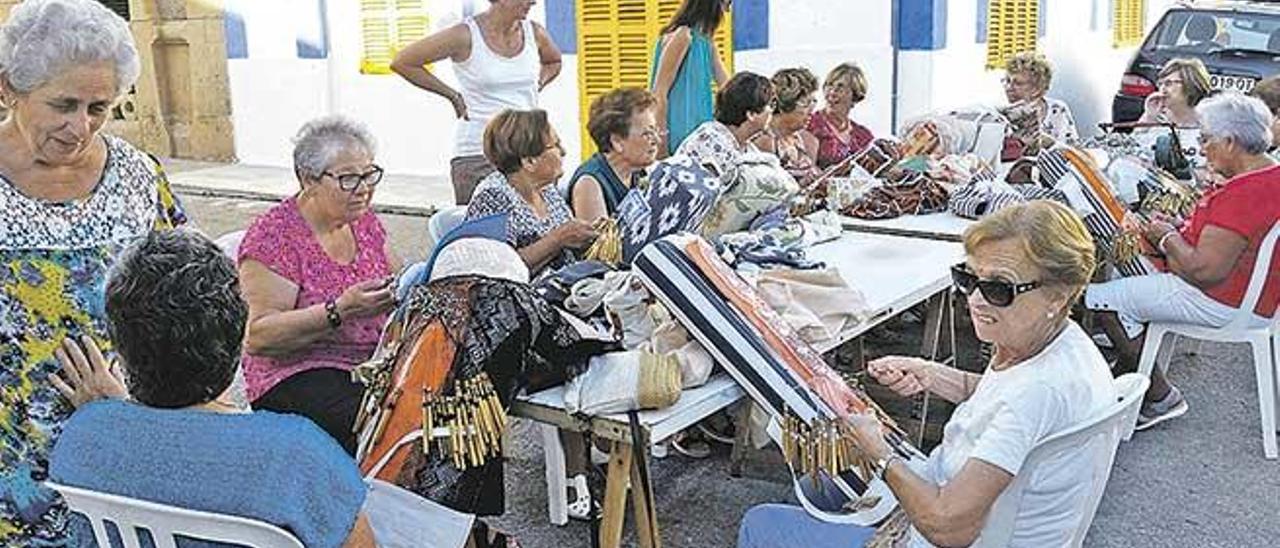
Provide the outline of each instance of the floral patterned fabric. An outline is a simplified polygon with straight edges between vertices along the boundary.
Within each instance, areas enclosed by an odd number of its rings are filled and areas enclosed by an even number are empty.
[[[629,263],[645,245],[663,236],[677,232],[697,230],[720,195],[721,183],[690,156],[676,155],[657,162],[650,171],[647,187],[634,189],[628,194],[619,207],[618,222],[622,238],[624,263]]]
[[[727,182],[734,178],[741,157],[749,148],[739,143],[729,127],[722,123],[712,120],[701,125],[681,143],[676,153],[691,158],[701,166],[709,167],[714,175]]]
[[[48,454],[73,409],[48,381],[60,367],[52,353],[65,338],[89,335],[110,354],[104,310],[104,292],[107,273],[122,248],[154,229],[166,229],[185,223],[186,217],[157,162],[117,137],[103,136],[109,152],[101,180],[86,199],[66,202],[49,202],[24,196],[11,182],[0,176],[0,287],[0,546],[60,546],[73,541],[67,526],[67,514],[56,495],[38,484],[47,478]]]
[[[553,183],[543,188],[541,193],[547,209],[546,217],[538,215],[529,204],[508,182],[506,176],[498,172],[494,172],[483,180],[476,189],[466,213],[467,221],[498,214],[508,214],[508,243],[519,250],[536,242],[558,227],[572,220],[573,214],[564,198],[560,195]],[[554,269],[574,261],[572,253],[566,250],[545,266]]]
[[[775,210],[788,208],[791,198],[799,192],[799,185],[791,175],[782,168],[777,157],[769,153],[753,152],[744,154],[740,157],[735,177],[727,182],[723,193],[702,223],[701,233],[708,238],[714,238],[720,235],[747,229],[757,217]]]

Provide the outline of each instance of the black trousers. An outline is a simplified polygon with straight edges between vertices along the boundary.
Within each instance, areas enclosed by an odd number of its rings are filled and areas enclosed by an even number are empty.
[[[285,379],[251,404],[254,409],[301,415],[308,418],[329,434],[350,454],[354,456],[356,447],[356,435],[352,430],[364,387],[359,383],[352,380],[349,372],[328,368],[323,368],[301,372]]]

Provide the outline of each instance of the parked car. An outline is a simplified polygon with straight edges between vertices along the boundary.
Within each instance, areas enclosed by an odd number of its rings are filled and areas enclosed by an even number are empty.
[[[1113,100],[1112,119],[1116,122],[1136,121],[1143,112],[1145,98],[1156,90],[1157,73],[1167,61],[1174,58],[1197,58],[1203,61],[1211,75],[1210,82],[1215,89],[1249,92],[1258,80],[1280,72],[1280,2],[1248,1],[1192,2],[1171,8],[1152,29],[1135,55],[1122,79],[1120,89]]]

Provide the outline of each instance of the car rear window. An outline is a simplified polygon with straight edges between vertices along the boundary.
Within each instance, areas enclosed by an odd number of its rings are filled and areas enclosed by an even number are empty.
[[[1272,52],[1280,55],[1280,16],[1268,14],[1216,11],[1199,11],[1180,10],[1170,12],[1152,32],[1143,49],[1151,50],[1192,53],[1202,53],[1226,49],[1242,51]]]

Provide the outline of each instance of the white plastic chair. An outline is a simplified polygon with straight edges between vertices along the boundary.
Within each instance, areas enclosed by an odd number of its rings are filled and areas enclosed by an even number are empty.
[[[85,515],[91,522],[98,546],[110,546],[106,525],[107,521],[113,522],[119,531],[125,548],[138,548],[142,535],[140,530],[145,529],[150,532],[156,548],[176,548],[175,535],[211,541],[264,548],[303,548],[303,544],[295,537],[283,529],[260,521],[239,517],[186,509],[63,485],[45,481],[46,486],[59,492],[71,510]]]
[[[428,257],[436,245],[448,232],[462,223],[466,216],[467,206],[460,206],[456,205],[446,207],[438,210],[431,216],[428,222],[428,243],[427,251]]]
[[[1166,334],[1204,340],[1233,343],[1247,343],[1251,347],[1256,375],[1265,456],[1269,459],[1277,459],[1277,441],[1276,374],[1280,364],[1280,314],[1274,314],[1270,324],[1257,327],[1254,311],[1269,279],[1274,283],[1280,283],[1275,272],[1271,272],[1270,267],[1280,232],[1280,222],[1277,222],[1268,233],[1259,250],[1242,304],[1226,327],[1215,328],[1198,325],[1153,322],[1148,325],[1137,372],[1149,376],[1158,361],[1162,371],[1167,370],[1169,357],[1173,352],[1159,352]],[[1137,419],[1137,414],[1125,436],[1126,441],[1131,436]]]
[[[1066,546],[1080,547],[1089,529],[1106,487],[1118,445],[1129,424],[1131,417],[1135,416],[1150,382],[1147,377],[1130,372],[1115,379],[1114,384],[1118,398],[1117,402],[1088,422],[1050,437],[1036,445],[1026,458],[1019,472],[997,500],[974,547],[1003,547],[1008,545],[1012,537],[1018,508],[1025,489],[1041,464],[1068,452],[1085,451],[1076,458],[1087,459],[1093,463],[1090,475],[1078,479],[1089,482],[1089,495],[1078,502],[1083,510],[1071,540]]]
[[[224,234],[216,238],[214,242],[223,252],[227,256],[234,262],[237,261],[238,250],[247,230],[239,230]]]

